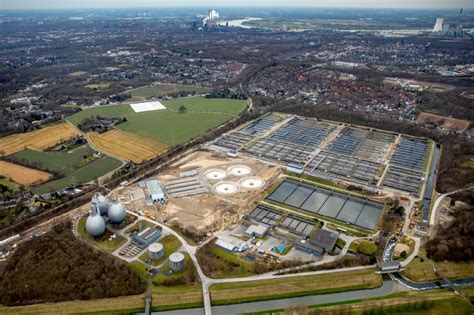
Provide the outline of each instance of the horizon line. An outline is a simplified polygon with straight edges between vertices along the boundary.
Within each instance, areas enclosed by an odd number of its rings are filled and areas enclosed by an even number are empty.
[[[367,9],[374,10],[387,9],[392,10],[396,9],[407,10],[458,10],[462,8],[464,10],[473,10],[474,7],[434,7],[430,8],[422,7],[369,7],[347,6],[342,7],[320,6],[247,6],[243,7],[239,6],[224,6],[220,7],[206,6],[152,6],[146,5],[148,6],[112,7],[114,6],[92,7],[82,7],[60,8],[45,7],[43,8],[0,8],[0,12],[3,11],[45,11],[49,10],[54,11],[81,10],[92,10],[111,9],[116,10],[139,9],[207,9],[211,8],[218,9],[362,9],[360,10]]]

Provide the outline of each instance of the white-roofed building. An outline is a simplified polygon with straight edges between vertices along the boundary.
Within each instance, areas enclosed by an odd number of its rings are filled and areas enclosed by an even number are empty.
[[[232,241],[233,240],[223,237],[220,238],[219,237],[215,243],[216,247],[217,246],[230,251],[234,251],[237,247]]]
[[[162,110],[167,108],[160,102],[158,101],[153,101],[151,102],[146,102],[136,103],[130,104],[130,105],[134,111],[138,113],[141,112],[151,111],[158,110]]]
[[[155,179],[151,180],[146,181],[146,185],[148,194],[148,198],[151,202],[156,203],[164,203],[166,199],[164,190],[159,180]]]
[[[251,225],[246,229],[245,234],[250,236],[253,237],[263,237],[268,231],[268,227],[260,224],[258,225],[252,224],[254,225]]]

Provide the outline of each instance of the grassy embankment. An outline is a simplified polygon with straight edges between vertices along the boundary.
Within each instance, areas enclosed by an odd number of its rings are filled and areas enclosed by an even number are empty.
[[[212,305],[217,305],[276,299],[310,295],[317,294],[323,294],[373,288],[379,287],[382,283],[382,277],[374,272],[374,270],[363,270],[357,271],[335,273],[300,277],[291,277],[280,279],[216,284],[211,286],[210,290]]]

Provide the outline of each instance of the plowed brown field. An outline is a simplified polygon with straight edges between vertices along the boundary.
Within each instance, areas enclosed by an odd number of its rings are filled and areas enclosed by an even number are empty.
[[[47,181],[53,177],[53,175],[49,173],[26,167],[22,166],[12,163],[0,160],[0,175],[9,179],[19,184],[27,186],[33,186]]]
[[[157,156],[166,151],[167,146],[163,145],[152,139],[143,137],[118,129],[115,129],[101,134],[93,132],[87,133],[87,136],[92,146],[97,150],[111,156],[127,161],[132,161],[135,163],[139,163]]]
[[[12,154],[27,148],[39,151],[42,151],[64,141],[71,139],[79,134],[74,127],[66,123],[56,125],[26,133],[20,134],[16,134],[2,138],[0,138],[0,156],[4,156]]]

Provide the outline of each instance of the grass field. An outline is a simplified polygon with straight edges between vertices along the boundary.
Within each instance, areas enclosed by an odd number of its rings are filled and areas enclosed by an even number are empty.
[[[77,77],[82,76],[88,73],[85,71],[77,71],[75,72],[69,73],[68,75],[73,77]]]
[[[182,246],[182,244],[176,237],[172,235],[168,235],[161,240],[159,242],[163,245],[164,249],[164,253],[161,259],[152,261],[152,266],[157,266],[163,262],[163,261],[169,257],[169,255],[176,251],[176,250]],[[146,251],[142,256],[141,254],[140,258],[143,262],[149,258],[148,251]]]
[[[434,271],[432,266],[427,258],[423,258],[422,262],[420,257],[416,257],[413,261],[409,263],[407,269],[402,272],[402,275],[414,281],[423,282],[430,281],[439,280],[438,276]],[[474,277],[474,261],[470,261],[468,262],[439,262],[435,263],[437,269],[438,269],[447,277],[451,279],[456,279],[468,277]]]
[[[18,188],[19,185],[16,183],[12,181],[7,178],[5,178],[0,176],[0,185],[2,185],[13,189]]]
[[[207,88],[195,86],[186,85],[164,84],[160,84],[155,86],[150,86],[140,87],[131,91],[132,97],[139,97],[146,98],[152,96],[163,96],[168,94],[182,91],[189,92],[194,92],[200,94],[208,92]]]
[[[52,191],[71,185],[89,182],[119,167],[122,162],[110,157],[103,157],[92,161],[78,168],[85,155],[86,156],[95,152],[87,145],[83,145],[68,152],[40,152],[27,149],[17,153],[12,156],[20,161],[25,161],[31,164],[35,163],[40,168],[46,171],[54,171],[65,175],[64,177],[53,180],[33,188],[33,191],[37,193],[44,193]]]
[[[53,146],[58,143],[68,140],[78,135],[77,130],[72,126],[66,123],[60,123],[62,124],[55,125],[30,132],[21,134],[16,134],[2,138],[0,138],[0,156],[4,156],[9,155],[27,148],[33,149],[38,151],[42,151]]]
[[[126,117],[127,121],[117,126],[122,130],[131,132],[144,137],[153,139],[165,145],[171,146],[183,143],[204,133],[209,130],[218,126],[229,120],[236,107],[245,108],[247,102],[240,100],[232,100],[224,99],[214,100],[198,97],[194,98],[186,98],[189,112],[181,113],[171,110],[152,111],[139,113],[135,113],[131,107],[127,104],[111,106],[96,107],[84,110],[69,117],[68,120],[74,124],[77,125],[86,118],[93,116],[99,115],[103,117]],[[193,106],[204,108],[207,106],[214,108],[220,112],[193,112],[191,108]],[[175,102],[171,102],[171,107],[176,106]],[[220,102],[222,109],[216,104]],[[165,106],[169,106],[167,102],[164,102]]]
[[[232,283],[225,283],[212,285],[210,289],[211,299],[214,305],[236,303],[241,303],[253,301],[274,299],[317,294],[321,294],[379,287],[382,283],[382,279],[380,275],[374,273],[374,270],[362,270],[360,271],[344,272],[301,277],[292,277],[281,279]]]
[[[228,114],[229,115],[234,116],[243,110],[242,101],[238,101],[227,99],[208,99],[196,97],[181,98],[168,100],[163,101],[164,105],[169,109],[174,111],[178,111],[180,106],[185,106],[188,112],[216,113]]]
[[[104,90],[109,88],[110,86],[110,84],[106,82],[103,82],[99,83],[94,83],[85,85],[86,88],[101,90]]]
[[[166,151],[167,147],[150,138],[140,137],[135,134],[117,129],[115,129],[101,134],[94,132],[87,133],[87,137],[93,147],[103,153],[120,159],[126,161],[132,161],[136,163],[140,163],[146,160],[153,158]]]
[[[12,163],[4,161],[0,161],[0,176],[5,177],[14,182],[28,187],[40,184],[47,181],[53,177],[53,175],[49,173],[42,171],[26,167]]]

